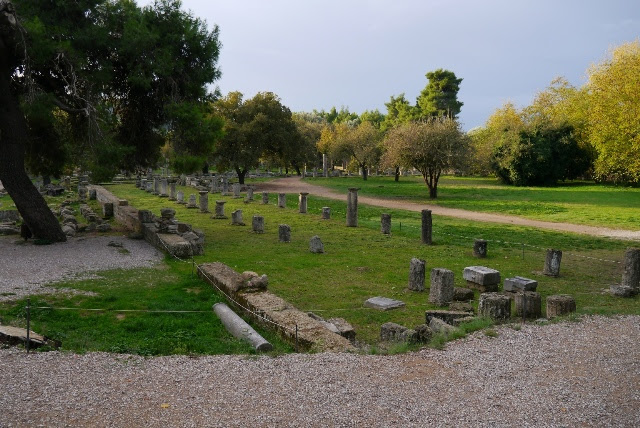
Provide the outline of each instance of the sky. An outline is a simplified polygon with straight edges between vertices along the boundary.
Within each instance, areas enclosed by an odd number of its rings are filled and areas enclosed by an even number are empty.
[[[223,94],[239,90],[247,100],[258,92],[269,91],[278,95],[282,103],[295,112],[345,107],[356,113],[378,109],[384,114],[390,97],[403,93],[412,104],[427,83],[425,73],[441,68],[453,71],[462,81],[457,98],[464,103],[459,117],[464,129],[482,126],[491,113],[508,101],[521,108],[531,103],[536,93],[546,88],[555,77],[562,76],[575,86],[584,85],[589,66],[606,58],[610,48],[640,38],[640,0],[634,0],[333,0],[182,0],[183,8],[206,21],[210,29],[219,26],[222,47],[218,64],[223,75],[215,84]],[[154,0],[137,0],[140,7],[149,4]]]

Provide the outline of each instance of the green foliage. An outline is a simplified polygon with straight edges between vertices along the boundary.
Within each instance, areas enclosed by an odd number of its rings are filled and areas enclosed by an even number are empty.
[[[558,181],[577,178],[585,173],[589,168],[591,164],[588,151],[580,147],[574,137],[573,127],[567,125],[556,128],[538,128],[531,131],[527,130],[521,131],[517,142],[509,141],[496,147],[493,159],[494,170],[497,176],[506,183],[520,186],[543,185],[541,186],[555,185]]]
[[[107,168],[116,169],[155,165],[166,130],[173,131],[175,150],[205,156],[211,153],[211,144],[219,133],[221,123],[214,121],[204,126],[193,127],[194,123],[203,124],[202,102],[208,100],[207,85],[217,79],[220,73],[216,65],[219,53],[218,28],[209,31],[205,22],[183,11],[179,0],[160,0],[142,9],[129,0],[82,0],[70,2],[14,0],[17,12],[27,33],[26,50],[28,57],[19,67],[13,78],[25,112],[30,116],[31,140],[29,150],[29,166],[57,176],[65,163],[71,166],[95,165],[100,176],[108,176]],[[127,155],[109,163],[104,163],[104,152],[101,145],[128,147]],[[110,146],[110,153],[122,152]],[[67,117],[60,116],[59,111],[66,111]],[[58,125],[62,117],[65,126]]]
[[[595,171],[598,178],[606,180],[640,183],[640,98],[637,93],[640,82],[640,40],[618,46],[612,50],[609,58],[594,66],[589,71],[589,80],[586,86],[588,93],[588,127],[590,140],[597,150],[598,156],[595,163]]]
[[[94,155],[87,166],[91,174],[93,182],[110,182],[118,170],[118,167],[124,163],[134,152],[134,148],[120,145],[109,141],[103,141],[103,143],[95,148]]]
[[[454,72],[442,69],[437,69],[426,74],[428,81],[427,86],[423,89],[418,97],[416,102],[417,116],[421,118],[444,116],[455,119],[460,112],[463,103],[457,100],[457,96],[462,78],[457,78]]]
[[[406,100],[404,93],[397,96],[391,96],[389,102],[385,103],[387,110],[387,112],[381,125],[381,129],[385,132],[395,127],[413,120],[415,113],[415,107],[411,106],[408,100]]]
[[[291,111],[283,105],[277,95],[270,92],[257,93],[252,99],[243,102],[241,92],[231,92],[225,97],[219,99],[213,105],[215,113],[225,119],[224,136],[215,151],[216,163],[220,169],[227,169],[232,168],[238,173],[241,183],[244,183],[244,177],[248,170],[258,166],[260,158],[264,156],[281,161],[287,165],[297,160],[297,153],[302,143],[302,139],[293,120]]]
[[[450,169],[463,168],[468,158],[469,140],[461,130],[459,125],[455,120],[444,117],[434,118],[421,122],[414,122],[405,124],[391,130],[387,135],[384,143],[386,151],[384,155],[383,164],[390,166],[401,166],[414,168],[420,171],[429,190],[430,198],[436,199],[437,195],[437,188],[440,175]]]

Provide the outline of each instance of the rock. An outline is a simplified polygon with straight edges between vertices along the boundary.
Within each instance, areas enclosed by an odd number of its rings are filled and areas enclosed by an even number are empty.
[[[382,310],[390,310],[399,308],[405,306],[405,303],[401,301],[379,296],[377,297],[373,297],[369,299],[364,302],[364,306],[370,308]]]
[[[96,229],[97,231],[102,233],[111,231],[112,228],[110,224],[106,223],[102,223],[102,224],[97,225]]]
[[[504,285],[503,290],[506,292],[534,291],[535,291],[538,285],[538,281],[518,276],[512,278],[508,278],[504,280]]]
[[[416,331],[418,344],[419,343],[426,343],[430,341],[433,335],[433,330],[426,324],[422,324],[417,326],[413,329]]]
[[[20,220],[20,216],[18,210],[0,210],[0,223],[11,222],[17,222]]]
[[[16,235],[20,234],[20,229],[17,227],[11,224],[3,223],[4,224],[0,224],[0,235]]]
[[[443,306],[452,301],[454,292],[454,276],[453,272],[447,269],[439,268],[434,268],[431,272],[431,281],[429,297],[429,302],[439,306]]]
[[[68,224],[66,224],[62,226],[62,230],[65,235],[69,237],[71,237],[75,236],[76,232],[76,229],[70,225]]]
[[[311,238],[309,246],[309,250],[311,253],[318,254],[324,253],[324,248],[323,243],[319,236],[316,235]]]
[[[611,285],[610,288],[611,294],[618,297],[632,297],[637,294],[637,290],[636,289],[629,286],[619,285]]]
[[[433,318],[437,318],[442,320],[449,324],[453,324],[454,320],[458,318],[468,317],[470,312],[462,311],[435,310],[427,310],[425,313],[426,324],[430,324],[430,323]]]
[[[473,307],[470,303],[464,302],[451,302],[449,305],[449,311],[474,313],[474,311]]]
[[[474,241],[473,250],[473,256],[475,257],[482,258],[486,258],[487,254],[487,241],[482,239],[477,239]]]
[[[287,243],[291,241],[291,230],[289,225],[284,224],[280,224],[279,227],[278,235],[279,237],[279,241],[282,242]]]
[[[326,321],[335,326],[339,334],[347,339],[352,342],[356,341],[355,340],[356,334],[355,330],[351,324],[342,318],[331,318]]]
[[[138,213],[138,217],[141,223],[152,223],[153,221],[153,214],[148,210],[139,210]]]
[[[252,292],[263,291],[267,289],[268,283],[268,279],[267,275],[260,276],[256,273],[251,271],[244,271],[240,276],[240,280],[235,289],[235,291],[241,291]]]
[[[387,342],[399,341],[403,341],[406,339],[403,335],[407,332],[408,328],[398,324],[392,322],[388,322],[381,325],[380,336],[380,340]]]
[[[452,333],[456,331],[456,327],[452,326],[441,319],[433,317],[429,323],[429,326],[432,331],[436,333],[442,333],[447,335]]]
[[[478,309],[478,314],[483,317],[490,318],[495,321],[502,321],[510,318],[511,314],[511,299],[507,296],[493,292],[489,292],[480,294]]]
[[[543,273],[545,275],[555,277],[559,276],[560,267],[561,263],[562,255],[562,250],[547,249],[544,266]]]
[[[514,295],[516,317],[522,317],[525,313],[525,318],[530,319],[536,319],[541,317],[541,297],[539,293],[531,291],[524,291]]]
[[[425,260],[416,258],[415,257],[411,259],[410,264],[408,284],[408,289],[414,291],[425,291],[425,274],[426,264]]]
[[[552,295],[547,297],[546,302],[546,315],[549,319],[567,314],[576,311],[576,304],[575,300],[572,296],[568,295]]]
[[[458,287],[454,287],[453,301],[458,301],[463,302],[473,300],[474,296],[474,291],[470,289],[466,288]]]

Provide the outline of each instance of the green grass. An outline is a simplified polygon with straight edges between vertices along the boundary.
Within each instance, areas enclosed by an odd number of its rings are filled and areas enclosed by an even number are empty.
[[[177,218],[203,230],[206,234],[205,255],[194,258],[197,263],[220,261],[239,271],[251,270],[269,275],[269,289],[304,311],[312,311],[326,318],[341,317],[353,324],[361,341],[377,343],[380,325],[389,320],[412,328],[424,322],[424,310],[434,307],[427,302],[428,293],[409,292],[406,287],[410,257],[426,258],[428,268],[443,267],[454,271],[456,286],[465,286],[461,273],[464,267],[480,263],[500,270],[504,278],[518,275],[538,279],[543,300],[549,294],[567,293],[575,296],[581,313],[640,313],[636,299],[617,299],[602,293],[602,289],[619,280],[622,272],[620,263],[592,260],[583,256],[620,261],[627,243],[526,228],[473,222],[434,216],[434,246],[420,245],[419,213],[391,210],[393,224],[391,237],[379,233],[381,208],[359,205],[359,228],[345,228],[345,203],[310,197],[308,214],[298,214],[297,209],[297,195],[288,195],[286,210],[275,207],[276,195],[271,193],[269,206],[257,202],[246,204],[241,200],[210,194],[210,208],[216,199],[226,200],[225,211],[228,216],[234,209],[242,209],[246,227],[230,226],[230,220],[211,220],[209,214],[202,214],[140,191],[132,186],[118,186],[110,187],[119,197],[128,199],[133,206],[149,209],[158,214],[161,207],[170,206],[177,210]],[[560,278],[549,278],[542,275],[545,247],[565,250]],[[374,311],[361,306],[366,299],[374,296],[384,296],[406,301],[406,308],[385,312]],[[489,239],[489,258],[480,261],[472,256],[473,237]],[[325,254],[312,254],[308,251],[309,239],[318,234],[324,242]],[[251,218],[255,213],[265,216],[265,234],[251,233]],[[290,224],[292,231],[292,243],[278,243],[278,224]],[[322,220],[320,214],[323,206],[331,206],[332,220]],[[186,274],[190,272],[191,266],[185,265],[179,268]],[[186,198],[196,190],[184,188]],[[522,242],[536,247],[525,247],[523,259],[523,251]]]
[[[309,178],[311,183],[333,188],[345,193],[349,187],[361,187],[359,195],[426,203],[467,210],[514,215],[532,219],[634,230],[640,230],[640,188],[633,188],[583,182],[571,182],[553,187],[518,187],[501,184],[494,178],[460,177],[444,176],[440,179],[438,187],[438,197],[435,201],[428,198],[428,190],[421,177],[401,177],[399,182],[394,182],[393,177],[371,177],[366,181],[358,177],[328,178]]]
[[[96,296],[78,295],[71,297],[60,295],[35,296],[31,298],[31,329],[62,343],[62,349],[79,353],[90,351],[102,351],[148,355],[254,353],[253,348],[229,335],[212,309],[212,305],[223,300],[198,278],[176,272],[176,262],[169,260],[156,268],[100,272],[100,278],[73,282],[62,282],[54,285],[98,294]],[[12,303],[0,304],[0,323],[26,327],[26,298]],[[268,331],[260,330],[263,335],[274,344],[276,352],[287,352],[292,349]],[[162,311],[190,311],[183,313]]]
[[[309,197],[308,215],[297,213],[297,195],[288,195],[286,209],[276,208],[276,194],[270,194],[270,205],[261,205],[259,192],[255,202],[247,204],[240,199],[209,194],[209,204],[212,211],[217,198],[227,201],[225,211],[229,217],[233,210],[242,209],[246,226],[230,226],[230,220],[212,220],[210,214],[203,214],[142,191],[129,184],[109,185],[111,191],[139,209],[149,209],[157,215],[164,206],[176,209],[178,219],[204,231],[206,235],[205,254],[194,259],[198,263],[220,261],[241,272],[247,270],[269,275],[269,289],[304,311],[312,311],[325,318],[342,317],[355,326],[358,340],[370,345],[371,352],[378,353],[379,327],[388,320],[411,328],[424,322],[424,311],[435,307],[428,303],[428,293],[411,292],[406,289],[410,257],[419,257],[427,260],[427,268],[442,267],[454,271],[456,286],[465,286],[461,271],[467,266],[481,264],[500,270],[503,278],[519,275],[536,279],[543,299],[552,294],[570,294],[575,296],[579,314],[640,314],[639,298],[627,299],[615,298],[603,291],[622,277],[620,262],[628,243],[612,240],[520,227],[484,223],[434,216],[434,246],[420,244],[420,214],[359,205],[359,228],[345,228],[346,207],[344,202]],[[211,311],[211,305],[221,299],[207,284],[191,276],[192,264],[167,259],[166,268],[108,272],[104,278],[60,285],[100,293],[97,297],[80,296],[70,297],[52,296],[35,298],[34,305],[91,308],[163,310],[202,310],[208,313],[169,314],[42,310],[33,318],[36,331],[63,341],[63,348],[76,351],[105,350],[153,355],[177,353],[219,353],[250,352],[245,346],[227,335]],[[541,275],[546,247],[564,250],[560,278],[551,278]],[[363,308],[363,302],[374,295],[395,298],[406,302],[406,308],[384,312]],[[13,324],[23,323],[24,305],[24,300],[0,306],[0,318]],[[489,256],[482,261],[472,257],[473,238],[489,239]],[[488,326],[480,322],[464,327],[452,337],[434,337],[431,346],[440,347],[444,342]],[[384,211],[392,214],[392,236],[380,234],[380,214]],[[309,239],[318,234],[324,242],[325,254],[312,254],[308,251]],[[265,216],[265,234],[251,233],[251,218],[255,213]],[[292,231],[292,243],[278,243],[278,224],[290,224]],[[267,331],[258,330],[276,345],[277,353],[292,350]],[[321,220],[322,206],[331,207],[332,220]],[[391,353],[410,351],[411,346],[399,345],[385,351]],[[187,197],[196,189],[177,186]],[[331,182],[347,183],[348,179],[335,179]]]

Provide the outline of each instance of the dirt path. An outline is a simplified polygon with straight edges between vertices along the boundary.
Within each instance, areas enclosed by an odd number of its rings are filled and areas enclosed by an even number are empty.
[[[528,219],[515,216],[478,212],[419,203],[369,197],[358,195],[358,201],[361,203],[380,207],[418,212],[424,209],[430,209],[433,214],[483,222],[487,222],[532,227],[565,232],[569,232],[593,236],[629,240],[640,240],[640,231],[634,231],[565,223],[559,223]],[[307,192],[313,195],[336,200],[346,201],[347,196],[330,189],[312,184],[298,177],[280,178],[273,181],[256,184],[256,190],[287,193]]]

